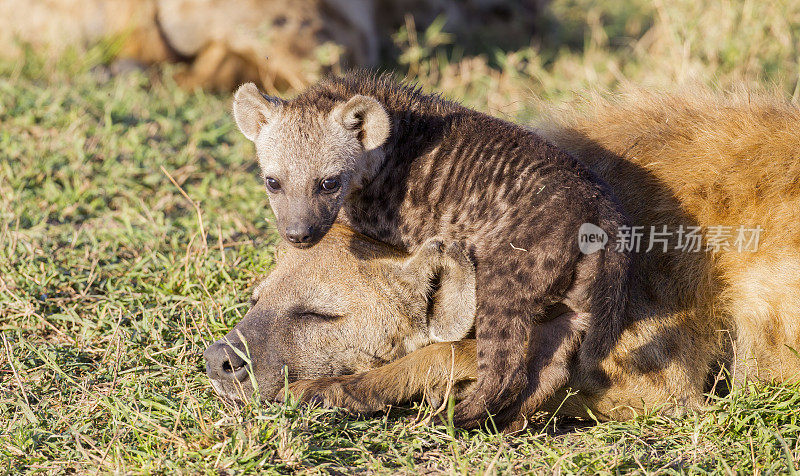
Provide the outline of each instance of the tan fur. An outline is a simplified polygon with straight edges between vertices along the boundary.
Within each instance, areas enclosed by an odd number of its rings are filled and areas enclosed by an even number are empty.
[[[25,46],[29,44],[38,55],[60,56],[67,48],[83,49],[105,40],[120,46],[119,57],[148,65],[165,62],[186,63],[175,79],[184,87],[231,91],[244,82],[255,81],[272,94],[290,89],[299,90],[329,70],[341,67],[368,67],[378,64],[380,48],[391,44],[391,35],[404,25],[407,17],[413,17],[422,31],[438,16],[444,13],[447,17],[447,31],[473,38],[478,23],[485,34],[497,29],[503,39],[526,38],[543,2],[437,0],[433,1],[357,0],[0,0],[0,57],[13,60],[24,59]],[[509,28],[517,33],[510,36]]]
[[[0,0],[0,57],[18,59],[23,57],[25,44],[29,44],[38,54],[58,56],[68,47],[83,49],[107,39],[120,46],[119,57],[139,62],[145,65],[166,62],[186,63],[174,78],[183,87],[231,91],[245,81],[258,81],[262,87],[271,92],[301,89],[335,65],[370,66],[378,60],[378,39],[370,0],[349,0],[345,2],[330,0],[127,0]]]
[[[406,402],[426,397],[436,405],[448,397],[448,386],[452,395],[457,398],[464,396],[477,376],[476,343],[475,339],[466,339],[455,342],[433,343],[395,361],[364,373],[353,375],[298,381],[289,385],[290,391],[298,397],[310,396],[309,401],[313,400],[322,405],[343,407],[355,412],[364,413],[382,411],[387,404]],[[282,390],[278,396],[279,400],[286,397]]]
[[[595,98],[585,103],[580,111],[557,115],[539,131],[558,145],[578,155],[610,183],[635,223],[656,224],[687,220],[701,226],[764,227],[757,252],[722,251],[709,256],[698,257],[683,253],[673,257],[678,269],[671,277],[673,285],[652,288],[658,298],[681,297],[686,310],[670,313],[662,322],[721,346],[732,342],[734,376],[786,380],[800,372],[800,361],[790,347],[800,350],[800,145],[800,108],[774,97],[741,91],[722,96],[696,91],[683,94],[656,96],[636,91],[614,102]],[[663,272],[648,255],[644,264]]]

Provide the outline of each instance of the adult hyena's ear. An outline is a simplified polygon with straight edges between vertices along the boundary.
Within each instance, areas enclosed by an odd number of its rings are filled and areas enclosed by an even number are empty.
[[[432,296],[432,304],[428,324],[429,335],[433,340],[448,341],[457,341],[465,338],[474,326],[476,311],[476,274],[474,265],[461,244],[457,242],[452,242],[444,248],[438,278],[439,287]]]
[[[347,129],[356,133],[364,149],[368,151],[381,147],[389,137],[391,124],[387,112],[377,100],[368,96],[356,95],[345,103],[336,107],[331,114],[333,118]]]
[[[418,334],[411,335],[405,345],[410,351],[434,342],[457,341],[466,337],[474,326],[476,309],[476,285],[475,268],[461,244],[457,242],[446,244],[439,239],[433,238],[428,240],[407,259],[400,269],[397,278],[406,284],[408,293],[405,298],[413,301],[420,318],[426,321],[417,323]],[[435,289],[431,288],[431,283],[439,283]]]
[[[238,88],[234,96],[233,105],[233,115],[238,127],[247,139],[254,141],[262,127],[278,118],[282,111],[285,101],[279,98],[262,95],[254,83],[246,83]]]

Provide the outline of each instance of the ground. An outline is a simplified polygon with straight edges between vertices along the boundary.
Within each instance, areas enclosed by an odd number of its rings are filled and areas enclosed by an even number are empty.
[[[795,473],[800,465],[800,386],[755,385],[723,397],[709,397],[707,410],[676,419],[648,415],[626,423],[575,422],[544,417],[522,434],[503,435],[455,430],[431,415],[427,406],[396,410],[372,419],[353,419],[338,411],[263,404],[234,408],[219,401],[204,374],[203,349],[230,329],[246,313],[249,288],[272,264],[276,235],[249,143],[234,129],[228,96],[183,91],[174,84],[170,68],[113,75],[103,66],[114,53],[107,44],[53,63],[31,55],[24,64],[0,64],[0,468],[0,472],[148,473],[351,472],[551,473]],[[766,85],[789,97],[798,95],[800,9],[787,2],[708,2],[702,11],[694,2],[655,2],[655,8],[634,0],[619,0],[588,9],[589,1],[555,1],[552,9],[552,32],[536,47],[464,58],[437,29],[395,36],[404,53],[393,66],[400,76],[411,71],[427,90],[440,90],[479,109],[524,122],[536,116],[536,98],[551,101],[572,98],[591,87],[613,91],[626,81],[661,87],[697,81],[725,88],[742,81],[747,86]]]

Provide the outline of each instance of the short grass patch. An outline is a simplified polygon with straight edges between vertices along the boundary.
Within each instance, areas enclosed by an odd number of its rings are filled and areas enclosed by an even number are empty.
[[[172,82],[169,68],[110,77],[102,66],[102,51],[80,62],[53,65],[32,56],[26,63],[0,65],[0,455],[0,471],[7,473],[198,473],[235,474],[255,472],[408,473],[796,473],[800,463],[800,386],[755,385],[709,400],[709,410],[681,418],[644,416],[630,422],[595,423],[543,419],[521,434],[504,435],[456,430],[436,420],[421,425],[428,408],[397,409],[373,419],[353,419],[339,411],[254,403],[235,409],[216,398],[204,373],[203,349],[233,326],[246,313],[249,287],[272,266],[276,233],[249,144],[237,131],[228,114],[230,98],[181,90]],[[406,56],[398,68],[416,69],[426,87],[443,89],[485,111],[504,104],[502,112],[522,121],[535,113],[523,102],[535,94],[553,98],[588,84],[613,88],[622,76],[648,78],[676,52],[672,43],[662,43],[664,55],[644,59],[645,42],[691,40],[712,18],[685,2],[653,9],[635,2],[613,2],[586,21],[583,2],[558,1],[552,10],[565,24],[580,23],[583,45],[570,32],[554,31],[563,49],[498,53],[493,59],[458,59],[434,51],[423,57]],[[778,18],[771,31],[781,41],[767,44],[765,31],[750,27],[748,43],[732,33],[711,46],[693,42],[683,67],[695,72],[704,58],[721,76],[706,75],[709,81],[760,80],[753,64],[763,52],[765,81],[790,94],[797,91],[797,12],[787,4],[783,12],[756,2],[745,2],[747,18]],[[734,32],[744,20],[719,5],[718,13],[726,32]],[[674,28],[658,38],[645,39],[654,26]],[[683,29],[668,21],[695,13]],[[679,70],[671,69],[659,78],[669,82]]]

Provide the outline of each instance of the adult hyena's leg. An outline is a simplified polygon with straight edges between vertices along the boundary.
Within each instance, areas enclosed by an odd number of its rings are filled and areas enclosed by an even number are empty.
[[[447,397],[446,390],[449,386],[454,391],[463,390],[465,385],[477,377],[475,354],[476,340],[468,339],[463,341],[436,343],[417,350],[398,360],[369,371],[354,375],[297,381],[289,384],[289,392],[302,401],[319,403],[325,406],[341,407],[357,413],[370,413],[382,410],[385,406],[405,403],[427,395],[436,401],[442,401]],[[283,391],[276,397],[280,400],[285,398]]]

